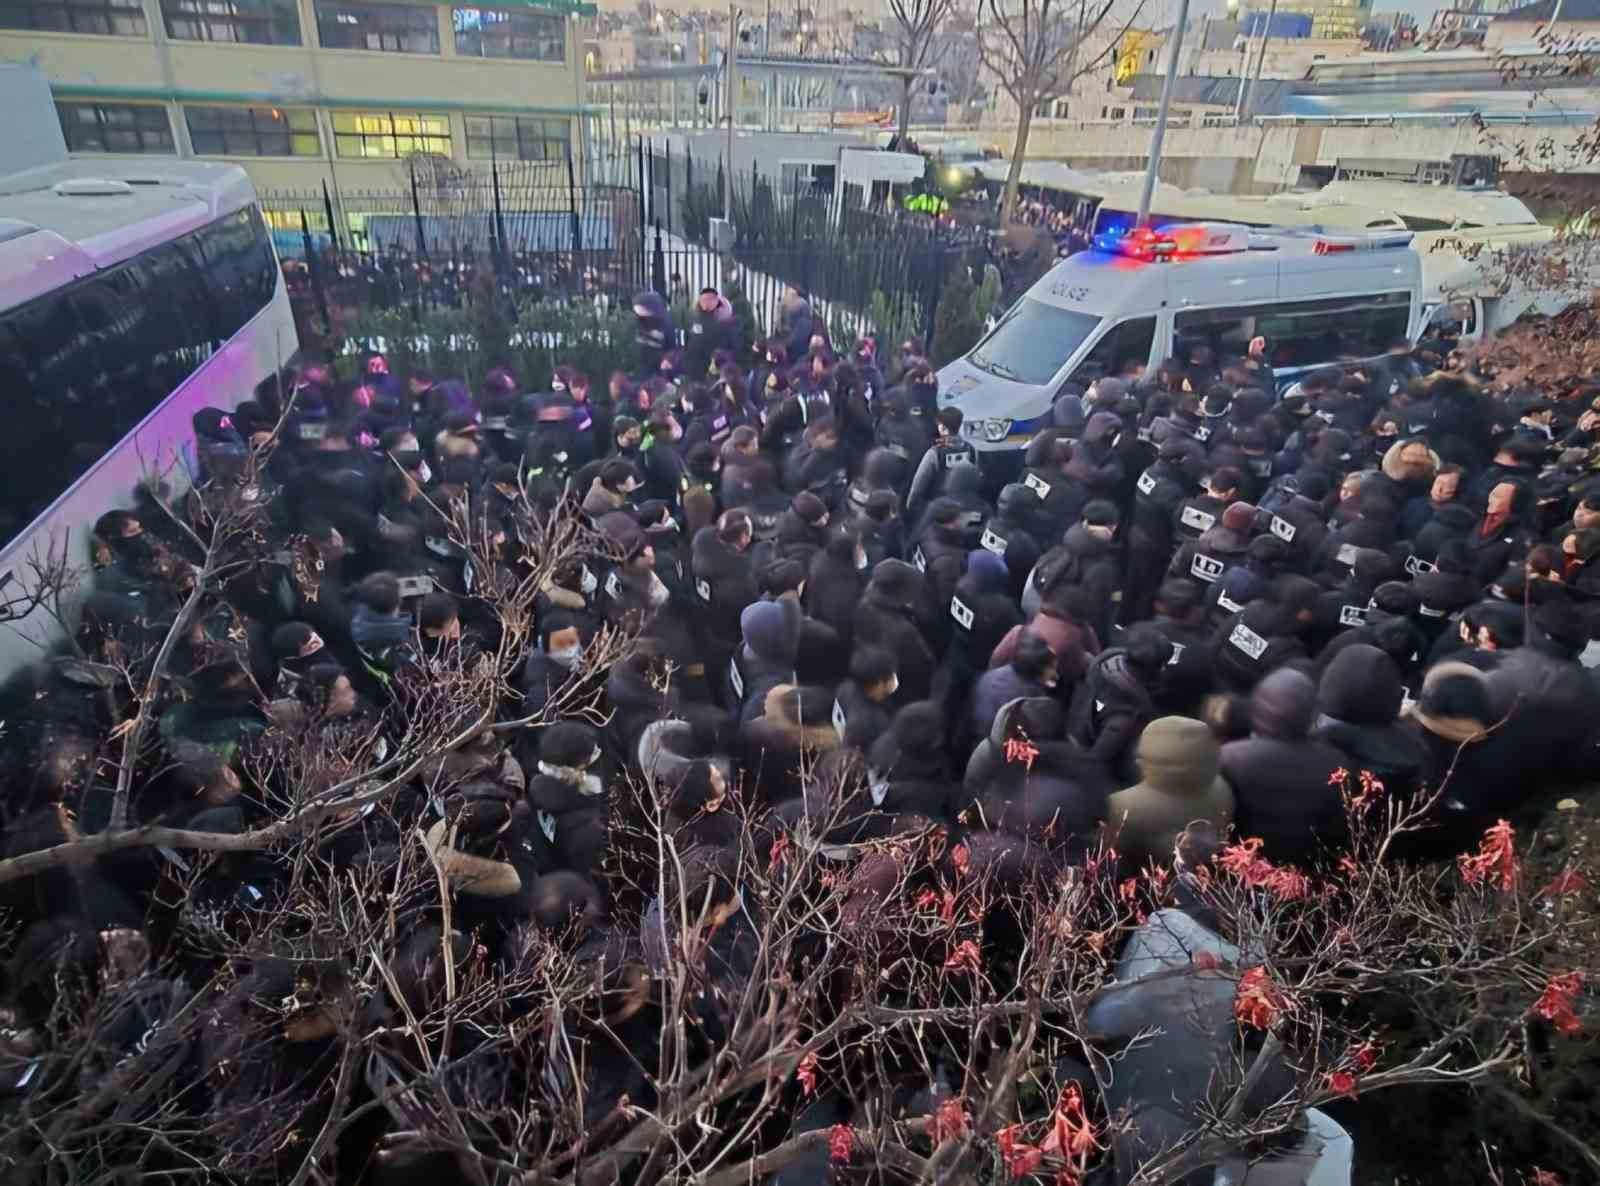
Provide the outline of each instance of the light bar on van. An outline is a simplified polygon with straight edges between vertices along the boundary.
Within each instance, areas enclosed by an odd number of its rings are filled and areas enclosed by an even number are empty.
[[[1180,223],[1159,228],[1135,227],[1123,234],[1105,233],[1096,236],[1095,248],[1105,252],[1148,261],[1237,253],[1249,250],[1248,228],[1231,224],[1211,223]]]
[[[1402,248],[1410,245],[1414,239],[1411,231],[1348,236],[1319,235],[1313,245],[1313,252],[1318,255],[1328,255],[1362,251]]]

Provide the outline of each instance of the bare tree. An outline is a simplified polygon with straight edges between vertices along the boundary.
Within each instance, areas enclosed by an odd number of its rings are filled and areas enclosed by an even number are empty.
[[[63,814],[59,840],[0,859],[0,886],[73,884],[141,851],[158,870],[147,932],[60,929],[13,963],[7,986],[29,1014],[0,1018],[0,1169],[18,1186],[122,1186],[130,1180],[318,1184],[431,1180],[442,1186],[577,1186],[618,1181],[739,1186],[801,1162],[930,1186],[1006,1177],[1073,1182],[1110,1163],[1125,1181],[1169,1186],[1208,1166],[1239,1166],[1300,1141],[1309,1109],[1344,1096],[1410,1085],[1494,1090],[1584,1164],[1600,1167],[1589,1137],[1556,1126],[1530,1081],[1532,1053],[1582,1029],[1582,987],[1600,952],[1592,868],[1572,867],[1540,886],[1509,823],[1496,824],[1459,863],[1399,864],[1394,850],[1426,827],[1443,788],[1419,802],[1395,802],[1366,774],[1344,787],[1352,846],[1339,862],[1305,870],[1273,865],[1249,837],[1163,868],[1125,869],[1115,854],[1053,833],[951,832],[925,817],[881,811],[860,758],[809,732],[797,762],[803,800],[772,806],[738,785],[685,819],[672,784],[611,778],[605,900],[556,873],[525,886],[485,803],[514,815],[525,791],[510,747],[519,731],[574,717],[601,725],[594,677],[635,655],[633,631],[609,627],[539,712],[523,711],[516,675],[537,595],[560,566],[608,551],[568,503],[541,514],[524,493],[514,517],[518,562],[508,561],[508,525],[465,502],[442,508],[501,638],[480,655],[446,648],[402,681],[381,726],[358,728],[302,711],[277,711],[245,762],[263,822],[241,833],[145,824],[138,720],[168,696],[172,645],[122,680],[132,711],[112,773],[125,821],[80,837]],[[207,601],[214,576],[245,560],[253,531],[194,531],[214,549],[191,575]],[[248,523],[250,481],[192,502],[190,525]],[[1167,1076],[1178,1043],[1189,1043],[1181,1099]],[[249,883],[262,862],[273,869],[270,896]],[[1005,754],[1031,771],[1025,738]]]
[[[949,20],[957,10],[956,0],[888,0],[890,27],[895,65],[900,69],[900,97],[897,120],[898,141],[904,146],[909,132],[913,89],[923,73],[937,64],[943,54],[942,35]]]
[[[981,63],[1019,107],[1015,143],[1000,210],[1001,225],[1011,220],[1032,122],[1038,109],[1070,92],[1074,80],[1100,67],[1114,54],[1117,41],[1143,10],[1145,0],[1095,0],[1075,6],[1068,0],[978,0],[978,46]]]

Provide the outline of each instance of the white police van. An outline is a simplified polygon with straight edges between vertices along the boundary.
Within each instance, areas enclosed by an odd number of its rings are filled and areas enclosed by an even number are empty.
[[[1085,390],[1099,376],[1144,374],[1171,356],[1185,359],[1197,345],[1209,346],[1217,359],[1244,355],[1252,338],[1263,336],[1280,388],[1314,367],[1378,357],[1398,338],[1413,336],[1421,320],[1422,269],[1409,232],[1329,234],[1315,229],[1254,229],[1226,223],[1188,223],[1098,237],[1093,247],[1058,263],[1025,294],[968,354],[939,371],[940,402],[963,410],[963,432],[987,467],[1013,466],[1035,432],[1051,424],[1054,399],[1069,385]]]

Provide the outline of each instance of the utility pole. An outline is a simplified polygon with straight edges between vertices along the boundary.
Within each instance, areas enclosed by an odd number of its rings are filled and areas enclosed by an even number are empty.
[[[1241,93],[1239,118],[1248,121],[1251,117],[1251,105],[1254,101],[1263,67],[1266,48],[1279,0],[1271,0],[1266,23],[1262,30],[1262,37],[1257,52],[1255,64],[1251,79],[1247,84],[1241,84],[1247,87],[1247,91]],[[1249,99],[1247,103],[1245,96],[1248,93]]]
[[[1068,63],[1065,77],[1068,102],[1069,118],[1071,112],[1078,50],[1084,35],[1084,26],[1086,19],[1086,8],[1087,0],[1080,0],[1078,19],[1074,34],[1074,39],[1069,51]]]
[[[1239,79],[1233,116],[1236,125],[1240,121],[1245,93],[1247,86],[1246,80],[1248,71],[1248,38],[1239,37],[1236,43],[1239,49],[1240,56],[1238,78]]]
[[[1150,208],[1158,175],[1159,164],[1169,115],[1170,104],[1183,42],[1189,7],[1189,0],[1179,0],[1178,14],[1167,62],[1157,119],[1152,139],[1148,165],[1142,191],[1137,226],[1148,226]]]
[[[732,200],[734,156],[736,95],[736,57],[738,37],[739,10],[730,2],[729,39],[726,56],[727,75],[726,80],[726,115],[728,120],[723,175],[723,217],[732,223]]]

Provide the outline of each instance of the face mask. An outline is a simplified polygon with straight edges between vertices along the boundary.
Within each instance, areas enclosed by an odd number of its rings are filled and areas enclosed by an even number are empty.
[[[569,668],[575,664],[581,656],[582,650],[581,645],[549,651],[550,660],[560,666]]]
[[[586,566],[582,568],[580,580],[580,590],[586,596],[592,595],[598,586],[598,579]]]

